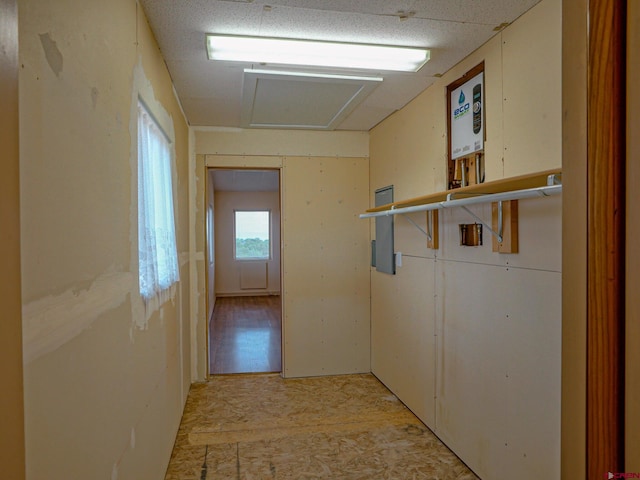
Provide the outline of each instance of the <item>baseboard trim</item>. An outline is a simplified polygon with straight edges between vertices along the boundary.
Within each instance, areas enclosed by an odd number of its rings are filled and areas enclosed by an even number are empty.
[[[215,297],[231,297],[252,296],[278,296],[282,293],[278,291],[273,291],[255,290],[251,291],[243,290],[244,291],[232,292],[216,292]]]

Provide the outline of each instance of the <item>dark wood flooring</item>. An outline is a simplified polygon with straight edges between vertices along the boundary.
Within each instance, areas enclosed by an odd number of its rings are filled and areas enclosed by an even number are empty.
[[[281,371],[281,296],[258,296],[254,297],[217,297],[209,327],[210,353],[210,374],[264,373]]]

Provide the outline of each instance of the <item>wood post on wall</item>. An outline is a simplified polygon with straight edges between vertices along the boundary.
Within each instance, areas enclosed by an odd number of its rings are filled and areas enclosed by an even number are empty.
[[[624,472],[624,324],[625,180],[625,160],[626,0],[589,0],[589,28],[587,122],[587,165],[588,187],[587,270],[588,295],[587,306],[587,479],[605,478],[606,472]]]
[[[18,6],[16,0],[0,0],[0,97],[2,101],[0,112],[0,148],[2,152],[2,172],[0,180],[0,303],[2,310],[0,317],[0,376],[3,384],[0,393],[0,464],[2,468],[2,478],[25,479],[25,439],[23,386],[22,315],[20,263],[19,156],[18,78],[19,74],[18,37]]]
[[[438,210],[426,211],[426,219],[427,229],[429,236],[427,240],[427,248],[437,250],[439,247],[439,214]]]

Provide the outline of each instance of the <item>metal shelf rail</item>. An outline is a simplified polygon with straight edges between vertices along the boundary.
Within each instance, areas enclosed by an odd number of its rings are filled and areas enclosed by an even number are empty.
[[[386,205],[368,210],[359,216],[362,219],[443,209],[461,207],[487,228],[501,243],[502,239],[502,202],[505,201],[544,197],[562,194],[561,170],[550,170],[542,172],[485,183],[439,193]],[[472,205],[498,202],[498,232],[495,231],[466,207]],[[546,184],[528,188],[510,189],[511,186],[519,187],[542,183],[543,179]],[[421,231],[429,236],[421,227]]]

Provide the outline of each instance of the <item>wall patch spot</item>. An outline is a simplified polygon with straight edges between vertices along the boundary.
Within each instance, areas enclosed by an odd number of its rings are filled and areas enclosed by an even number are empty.
[[[71,288],[61,294],[47,296],[23,305],[23,352],[25,364],[28,364],[42,356],[55,350],[79,335],[103,314],[122,305],[129,297],[131,291],[138,282],[131,272],[110,272],[97,277],[89,286],[85,286],[81,289]]]
[[[51,37],[49,33],[39,35],[42,46],[48,63],[53,72],[57,77],[62,72],[63,66],[63,56],[58,48],[56,43]]]
[[[99,93],[98,89],[95,87],[94,86],[91,90],[91,94],[92,104],[94,110],[96,109]]]

